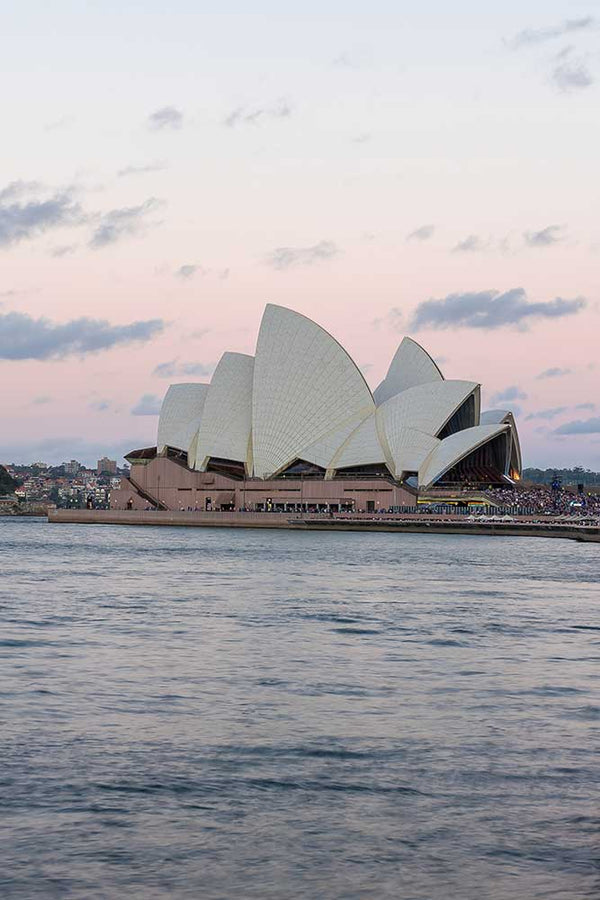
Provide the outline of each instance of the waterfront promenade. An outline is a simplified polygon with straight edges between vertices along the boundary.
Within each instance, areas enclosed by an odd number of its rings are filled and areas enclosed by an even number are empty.
[[[600,523],[586,520],[533,516],[514,517],[509,520],[435,514],[366,514],[308,514],[249,512],[232,511],[228,512],[118,510],[55,509],[48,512],[48,522],[55,524],[106,524],[199,527],[262,528],[300,530],[351,531],[377,531],[411,533],[445,533],[478,535],[553,537],[600,543]]]

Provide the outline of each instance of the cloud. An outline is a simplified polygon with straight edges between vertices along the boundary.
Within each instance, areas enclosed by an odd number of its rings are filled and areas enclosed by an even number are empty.
[[[157,162],[138,165],[130,165],[120,169],[117,173],[118,177],[127,177],[133,175],[151,173],[164,170],[169,167],[165,161],[157,161]]]
[[[535,29],[525,29],[516,34],[508,43],[513,49],[518,49],[522,47],[536,45],[571,34],[591,29],[595,24],[594,18],[590,16],[565,20],[557,26]]]
[[[173,106],[165,106],[158,109],[149,115],[147,119],[147,124],[150,130],[156,131],[169,129],[176,130],[182,127],[184,119],[183,113],[177,108]]]
[[[144,394],[131,410],[131,414],[137,416],[152,416],[159,415],[162,403],[161,399],[155,395],[149,394]]]
[[[556,407],[554,408],[544,409],[527,415],[525,420],[527,421],[539,419],[544,420],[550,420],[567,411],[568,407]]]
[[[523,288],[515,288],[502,293],[494,290],[448,294],[445,298],[425,301],[418,305],[413,315],[410,327],[416,330],[424,328],[441,329],[455,327],[464,327],[492,329],[508,326],[517,326],[523,329],[529,320],[543,318],[558,318],[577,313],[587,305],[584,298],[565,299],[558,297],[550,301],[530,303]]]
[[[98,249],[115,243],[125,236],[132,236],[143,232],[146,225],[146,217],[164,206],[164,202],[152,197],[137,206],[120,208],[111,210],[101,216],[100,221],[93,233],[90,243],[91,248]]]
[[[0,315],[0,359],[11,360],[33,359],[40,360],[92,353],[135,342],[147,342],[164,330],[165,322],[159,319],[134,322],[128,325],[112,325],[104,320],[82,318],[58,324],[44,318],[34,319],[27,314],[12,312]]]
[[[176,270],[175,275],[180,278],[186,280],[191,279],[200,269],[199,265],[193,264],[187,264],[183,265]]]
[[[31,293],[31,290],[21,289],[8,289],[6,290],[0,291],[0,297],[9,298],[27,295],[27,294]]]
[[[183,363],[179,364],[177,360],[172,360],[157,365],[152,373],[155,377],[168,378],[183,376],[199,376],[204,377],[210,375],[214,371],[215,363],[208,364],[196,363]]]
[[[374,318],[371,323],[373,327],[378,331],[383,324],[387,330],[400,331],[403,326],[403,312],[397,307],[392,307],[385,316]]]
[[[48,395],[35,396],[32,402],[35,405],[46,405],[52,401],[52,397]]]
[[[56,258],[60,258],[70,254],[74,253],[77,248],[76,245],[61,245],[56,247],[51,250],[51,256]]]
[[[41,182],[33,181],[15,180],[7,184],[0,192],[0,203],[10,202],[19,200],[32,194],[42,192],[46,190],[45,186]]]
[[[586,63],[583,59],[566,61],[556,66],[551,73],[550,78],[554,85],[561,91],[567,93],[587,88],[594,84],[594,79]]]
[[[562,230],[562,226],[555,225],[551,225],[539,231],[535,232],[525,232],[523,236],[526,244],[531,247],[545,247],[550,246],[559,242],[563,239]]]
[[[44,130],[48,132],[65,129],[71,125],[76,121],[75,117],[72,115],[68,115],[60,118],[56,120],[49,122],[44,126]]]
[[[370,65],[372,58],[372,53],[365,48],[353,48],[355,49],[342,51],[337,57],[333,59],[333,65],[338,68],[355,69],[365,68],[363,67]]]
[[[522,391],[516,386],[510,386],[493,395],[492,400],[492,404],[496,404],[518,400],[523,400],[527,399],[527,394]]]
[[[330,259],[338,255],[340,251],[334,242],[323,240],[311,246],[305,247],[282,247],[276,248],[267,255],[266,264],[278,270],[284,270],[296,266],[306,266]]]
[[[98,401],[94,401],[89,404],[89,408],[94,411],[99,412],[103,412],[107,411],[110,407],[109,402],[104,400],[100,400]]]
[[[471,234],[463,240],[458,242],[452,249],[452,252],[478,252],[484,250],[489,246],[489,242],[474,234]]]
[[[561,377],[567,375],[571,373],[571,369],[565,369],[557,367],[553,367],[545,370],[539,373],[536,377],[538,379],[545,379],[550,378]]]
[[[226,116],[223,123],[226,127],[231,128],[245,124],[257,124],[269,119],[279,119],[288,118],[292,113],[292,106],[285,98],[279,98],[274,104],[266,106],[256,107],[249,107],[239,106]]]
[[[106,441],[88,442],[79,435],[61,435],[60,437],[48,438],[41,441],[5,444],[0,445],[0,458],[18,464],[26,464],[34,460],[42,459],[54,466],[74,457],[86,465],[95,468],[97,460],[105,456],[115,459],[120,460],[124,453],[141,446],[145,442],[139,436],[111,443]],[[148,443],[153,439],[149,438]]]
[[[421,241],[429,240],[433,235],[436,227],[432,224],[428,224],[419,227],[407,235],[406,241],[416,240]]]
[[[574,409],[579,410],[588,410],[593,411],[596,407],[595,403],[589,402],[584,402],[586,403],[577,404],[574,408]]]
[[[596,417],[585,420],[575,420],[564,424],[555,429],[554,433],[562,435],[589,434],[595,434],[600,433],[600,417]]]
[[[85,220],[80,205],[74,201],[71,191],[65,190],[52,193],[48,196],[44,196],[48,192],[37,182],[13,182],[0,192],[0,246],[8,246],[33,237],[53,229],[80,224]]]

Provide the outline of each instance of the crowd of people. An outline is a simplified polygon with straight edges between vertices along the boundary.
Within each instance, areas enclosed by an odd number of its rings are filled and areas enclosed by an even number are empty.
[[[592,516],[596,517],[600,516],[600,493],[582,493],[561,488],[555,489],[545,486],[511,488],[507,487],[488,489],[485,494],[504,507],[519,507],[529,509],[537,513],[564,515]]]

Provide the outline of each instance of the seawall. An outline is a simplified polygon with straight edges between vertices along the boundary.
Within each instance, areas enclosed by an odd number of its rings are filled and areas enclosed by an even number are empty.
[[[321,516],[295,516],[289,513],[156,511],[134,510],[81,510],[57,509],[48,511],[48,522],[55,524],[98,524],[152,526],[272,528],[294,530],[348,531],[375,531],[413,533],[428,533],[511,536],[550,537],[600,543],[600,526],[555,521],[542,522],[524,518],[509,522],[465,521],[463,517],[444,517],[421,514],[413,516],[337,515],[332,518]]]

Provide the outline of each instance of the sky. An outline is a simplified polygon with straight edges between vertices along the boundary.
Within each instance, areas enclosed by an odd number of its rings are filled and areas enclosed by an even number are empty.
[[[0,0],[3,91],[0,155],[0,462],[60,462],[71,457],[86,463],[155,443],[160,401],[173,381],[207,381],[224,350],[253,353],[265,302],[279,303],[314,318],[346,347],[373,388],[380,382],[403,335],[411,335],[438,361],[445,376],[481,382],[484,408],[512,408],[516,414],[526,466],[584,466],[600,471],[600,4],[596,2],[431,2],[306,0],[303,4],[137,0]]]

